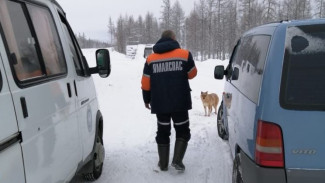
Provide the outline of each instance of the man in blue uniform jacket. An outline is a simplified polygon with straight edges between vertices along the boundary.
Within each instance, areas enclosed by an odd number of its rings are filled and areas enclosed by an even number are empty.
[[[156,137],[156,141],[158,145],[159,160],[158,165],[162,171],[168,171],[170,141],[171,119],[173,120],[174,126],[176,133],[176,138],[173,161],[171,165],[178,170],[184,171],[185,167],[182,161],[186,151],[187,144],[191,137],[188,111],[192,108],[190,84],[188,80],[194,78],[197,74],[197,70],[191,53],[187,50],[181,49],[174,32],[170,30],[167,30],[162,33],[161,39],[154,45],[153,49],[154,53],[149,55],[144,66],[143,74],[141,83],[142,85],[143,97],[146,108],[151,109],[151,113],[156,114],[158,128]]]

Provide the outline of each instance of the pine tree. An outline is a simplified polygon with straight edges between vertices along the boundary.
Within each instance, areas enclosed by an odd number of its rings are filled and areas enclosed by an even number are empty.
[[[116,35],[116,42],[117,50],[122,53],[126,53],[126,39],[124,31],[124,21],[122,16],[120,16],[117,22]]]
[[[112,46],[113,43],[115,31],[115,27],[111,17],[109,17],[108,30],[109,35],[110,39],[110,43]]]
[[[145,36],[144,38],[145,30],[145,25],[143,19],[141,15],[139,15],[137,20],[135,24],[135,28],[136,36],[138,37],[139,41],[140,44],[144,44],[145,42]]]

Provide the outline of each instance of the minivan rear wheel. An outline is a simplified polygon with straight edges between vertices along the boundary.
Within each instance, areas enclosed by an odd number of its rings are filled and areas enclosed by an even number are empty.
[[[241,162],[241,158],[240,153],[237,153],[233,163],[232,183],[243,183],[242,174]]]
[[[96,138],[95,151],[93,157],[93,158],[91,161],[93,167],[93,171],[89,173],[85,174],[84,175],[84,179],[86,179],[88,181],[93,181],[97,179],[101,176],[103,168],[103,164],[105,157],[105,151],[102,138],[97,134]]]
[[[223,115],[223,104],[222,102],[218,110],[217,118],[217,122],[218,134],[221,139],[225,140],[229,139],[228,138],[224,128]]]

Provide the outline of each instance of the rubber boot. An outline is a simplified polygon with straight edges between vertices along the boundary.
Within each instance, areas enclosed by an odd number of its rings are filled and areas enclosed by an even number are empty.
[[[166,171],[168,170],[169,158],[169,153],[170,145],[168,144],[158,144],[158,149],[159,159],[158,166],[159,166],[161,171]]]
[[[185,167],[182,161],[184,157],[187,148],[187,144],[188,144],[186,140],[179,138],[177,139],[176,139],[174,151],[174,155],[172,163],[172,166],[175,167],[176,170],[184,171],[185,169]]]

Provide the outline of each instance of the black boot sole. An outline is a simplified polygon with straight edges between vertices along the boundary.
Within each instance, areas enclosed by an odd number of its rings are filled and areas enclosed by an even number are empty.
[[[168,171],[168,167],[162,168],[160,167],[160,163],[158,161],[158,167],[159,167],[161,171]]]
[[[173,167],[177,170],[182,172],[185,171],[185,166],[184,168],[174,163],[172,163],[171,166]]]

